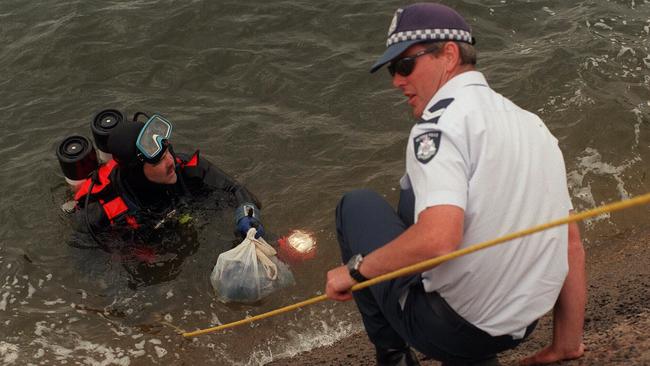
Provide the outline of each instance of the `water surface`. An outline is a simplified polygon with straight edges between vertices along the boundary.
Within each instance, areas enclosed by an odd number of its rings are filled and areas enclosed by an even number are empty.
[[[367,70],[381,53],[392,12],[404,2],[355,0],[315,1],[155,1],[5,0],[0,3],[0,182],[0,323],[0,360],[7,364],[192,364],[236,365],[259,364],[331,342],[362,328],[352,304],[322,303],[285,316],[190,341],[182,340],[168,324],[190,330],[232,321],[321,294],[326,270],[339,262],[333,223],[334,208],[342,192],[368,186],[396,202],[398,181],[404,170],[404,147],[413,119],[402,95],[392,89],[386,72],[370,75]],[[265,227],[280,235],[299,227],[316,233],[319,255],[309,263],[292,267],[297,284],[254,305],[225,306],[214,298],[208,278],[219,252],[231,237],[227,214],[202,215],[196,252],[184,258],[178,274],[145,287],[129,288],[129,277],[119,260],[100,251],[83,251],[66,245],[74,230],[59,208],[69,195],[53,151],[64,136],[78,132],[90,136],[89,124],[94,113],[105,108],[162,113],[175,123],[173,142],[177,151],[200,149],[203,156],[237,177],[262,199]],[[494,89],[541,116],[558,139],[565,156],[570,189],[576,209],[581,210],[650,191],[647,174],[650,160],[650,42],[650,5],[645,1],[464,0],[447,2],[466,16],[478,40],[479,65]],[[592,239],[647,224],[648,207],[590,219],[584,226],[587,249]]]

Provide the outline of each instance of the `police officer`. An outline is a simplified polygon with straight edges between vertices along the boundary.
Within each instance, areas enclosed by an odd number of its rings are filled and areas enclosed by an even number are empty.
[[[140,241],[146,241],[166,223],[185,219],[181,215],[191,198],[201,199],[211,193],[217,209],[232,209],[235,217],[235,231],[243,237],[251,227],[257,227],[258,236],[264,236],[264,229],[260,220],[260,203],[254,195],[233,178],[200,156],[197,150],[193,155],[175,154],[170,143],[172,124],[161,115],[154,115],[145,122],[129,121],[119,124],[108,137],[107,146],[114,159],[99,168],[93,175],[82,184],[75,196],[77,203],[75,216],[81,227],[88,231],[103,248],[110,250],[111,243],[105,238],[98,239],[101,233],[111,232],[123,235],[133,234],[140,237]]]
[[[376,193],[366,190],[354,191],[345,195],[337,207],[336,225],[344,265],[328,272],[326,292],[330,298],[344,301],[354,297],[362,316],[365,328],[377,351],[377,362],[381,365],[418,365],[409,345],[446,365],[494,364],[498,353],[516,346],[531,333],[540,317],[554,307],[555,326],[552,345],[524,362],[541,363],[580,357],[584,350],[581,342],[586,292],[584,266],[584,253],[576,224],[555,228],[447,262],[420,274],[385,282],[351,294],[349,290],[355,283],[475,244],[568,215],[572,208],[566,182],[564,161],[556,140],[537,116],[520,108],[491,89],[483,75],[475,69],[476,53],[470,27],[455,10],[439,4],[420,3],[397,9],[390,25],[386,51],[372,68],[372,73],[386,64],[394,86],[402,92],[418,121],[411,130],[406,151],[406,172],[400,182],[401,195],[397,213]]]

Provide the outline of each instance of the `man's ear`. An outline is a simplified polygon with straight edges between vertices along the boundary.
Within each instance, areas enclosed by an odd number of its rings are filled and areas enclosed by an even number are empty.
[[[454,69],[460,65],[461,61],[460,53],[460,49],[457,43],[453,42],[447,42],[443,45],[442,56],[445,58],[447,71],[450,72],[454,71]]]

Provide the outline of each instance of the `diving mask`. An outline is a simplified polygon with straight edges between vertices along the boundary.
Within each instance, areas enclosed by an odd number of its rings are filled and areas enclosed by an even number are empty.
[[[141,160],[148,163],[154,164],[160,161],[166,150],[169,144],[168,141],[171,135],[172,129],[172,124],[160,115],[156,114],[149,118],[140,132],[136,141],[136,147],[138,150],[138,155]]]

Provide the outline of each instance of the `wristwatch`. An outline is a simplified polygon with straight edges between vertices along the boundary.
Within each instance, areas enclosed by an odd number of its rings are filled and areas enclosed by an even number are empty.
[[[368,280],[368,279],[360,273],[359,269],[361,264],[363,260],[363,256],[360,254],[356,254],[350,258],[346,265],[349,271],[350,276],[356,281],[360,283],[360,282],[364,282]]]

